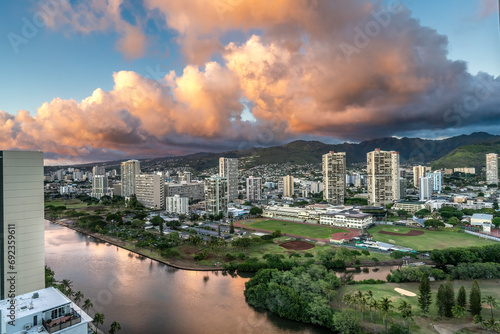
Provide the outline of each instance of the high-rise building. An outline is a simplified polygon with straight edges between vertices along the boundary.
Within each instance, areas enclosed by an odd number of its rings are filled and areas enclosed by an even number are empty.
[[[226,194],[227,192],[228,201],[231,202],[238,198],[238,158],[227,158],[221,157],[219,160],[219,176],[227,179],[227,189]]]
[[[442,189],[442,175],[441,171],[436,171],[432,172],[428,172],[426,175],[426,177],[430,177],[432,180],[432,189],[434,192],[441,193]]]
[[[108,191],[108,180],[107,176],[100,174],[102,175],[97,174],[99,175],[94,175],[92,179],[92,190],[91,197],[94,197],[98,199],[105,195],[111,195]]]
[[[431,177],[421,177],[419,181],[419,193],[420,201],[426,201],[431,199],[433,190],[432,179]]]
[[[106,174],[105,169],[105,167],[103,166],[94,166],[92,170],[92,172],[93,176],[100,175],[104,175]]]
[[[486,180],[487,184],[493,184],[498,185],[498,154],[492,153],[488,154],[486,154]]]
[[[172,197],[178,195],[181,197],[186,197],[192,201],[198,201],[203,200],[205,196],[204,187],[205,187],[204,182],[178,183],[174,183],[170,182],[165,184],[165,197]]]
[[[0,285],[0,300],[9,298],[12,293],[16,296],[45,288],[44,227],[43,152],[15,151],[0,151],[0,227],[2,232],[0,239],[2,260],[0,266],[1,281]]]
[[[313,194],[319,193],[324,190],[324,187],[322,182],[318,181],[312,181],[311,184],[310,189]]]
[[[428,172],[431,172],[431,167],[424,166],[418,165],[420,166],[414,166],[413,169],[413,173],[414,187],[418,189],[419,187],[419,181],[421,177],[425,177]]]
[[[141,173],[140,168],[140,162],[137,160],[129,160],[121,163],[121,188],[123,197],[129,197],[135,193],[135,188],[136,176]]]
[[[166,197],[166,211],[169,213],[179,214],[183,214],[185,215],[189,214],[189,199],[186,197],[180,197],[179,195],[175,195],[171,197]]]
[[[135,192],[138,203],[139,202],[147,208],[152,209],[160,210],[165,209],[165,182],[163,173],[159,172],[158,173],[146,174],[140,174],[136,176],[135,183]]]
[[[400,190],[400,194],[399,198],[402,199],[406,198],[406,194],[407,186],[408,182],[406,178],[400,178],[399,182]]]
[[[212,177],[205,179],[205,210],[207,214],[217,214],[221,213],[225,216],[227,216],[228,201],[227,190],[227,179],[224,177],[216,176],[212,176]]]
[[[293,197],[294,193],[294,177],[290,175],[286,175],[288,176],[283,177],[283,197]]]
[[[368,202],[370,205],[385,206],[400,198],[399,181],[399,153],[395,151],[381,151],[379,148],[374,151],[367,153],[367,180]]]
[[[257,202],[261,200],[262,178],[258,177],[249,176],[246,180],[246,196],[247,201],[252,202]]]
[[[336,152],[330,151],[330,152],[322,156],[323,184],[324,184],[323,197],[329,203],[337,205],[343,205],[344,201],[346,185],[346,156],[345,152]]]

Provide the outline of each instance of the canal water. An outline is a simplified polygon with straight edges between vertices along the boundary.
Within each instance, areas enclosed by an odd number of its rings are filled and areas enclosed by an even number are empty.
[[[58,280],[65,278],[73,280],[73,290],[82,292],[86,298],[90,298],[95,306],[89,312],[92,316],[97,312],[104,313],[105,317],[104,330],[108,330],[111,323],[116,320],[121,324],[120,334],[167,333],[193,334],[202,333],[259,333],[309,333],[314,334],[331,333],[326,329],[283,319],[267,312],[256,310],[247,304],[243,295],[244,285],[248,277],[225,275],[221,272],[204,272],[179,270],[136,255],[128,251],[46,221],[45,226],[45,250],[46,264],[54,271]]]

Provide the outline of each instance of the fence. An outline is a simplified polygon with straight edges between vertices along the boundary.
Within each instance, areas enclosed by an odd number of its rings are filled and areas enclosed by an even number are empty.
[[[500,242],[500,238],[493,236],[480,233],[476,232],[468,231],[469,230],[464,230],[465,233],[477,236],[483,238],[495,241]]]

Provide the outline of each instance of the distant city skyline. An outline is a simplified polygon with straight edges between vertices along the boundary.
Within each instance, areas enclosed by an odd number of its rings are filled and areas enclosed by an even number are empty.
[[[205,151],[216,152],[276,145],[298,139],[316,139],[328,143],[351,142],[384,137],[442,138],[479,131],[500,134],[500,84],[498,0],[393,1],[323,1],[313,5],[299,0],[282,7],[278,1],[183,1],[179,0],[134,2],[124,0],[73,3],[65,0],[45,0],[39,2],[23,1],[2,3],[0,7],[8,16],[0,24],[3,61],[0,66],[4,79],[0,84],[0,122],[2,149],[44,150],[46,164],[62,164],[188,154]]]

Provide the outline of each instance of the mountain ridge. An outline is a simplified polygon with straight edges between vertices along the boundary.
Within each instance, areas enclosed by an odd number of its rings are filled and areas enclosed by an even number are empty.
[[[437,140],[405,137],[401,138],[389,137],[363,141],[359,143],[326,144],[316,140],[296,140],[282,145],[262,148],[254,148],[221,152],[202,152],[181,156],[171,156],[140,159],[142,167],[146,169],[158,169],[178,167],[190,167],[196,170],[202,170],[218,166],[219,157],[231,157],[243,159],[243,168],[249,168],[259,165],[289,163],[301,165],[308,163],[321,163],[321,156],[329,151],[346,152],[347,165],[366,163],[366,154],[378,147],[382,150],[395,151],[400,152],[400,164],[427,164],[444,157],[460,147],[466,145],[486,144],[500,141],[500,136],[482,132],[476,132],[469,135],[461,135]],[[115,161],[87,164],[73,165],[82,167],[97,165],[113,168],[120,165],[120,161]]]

